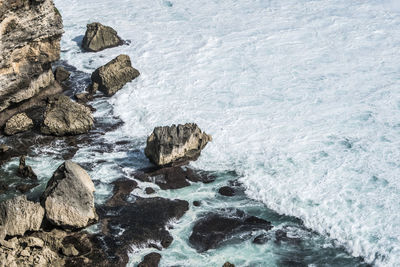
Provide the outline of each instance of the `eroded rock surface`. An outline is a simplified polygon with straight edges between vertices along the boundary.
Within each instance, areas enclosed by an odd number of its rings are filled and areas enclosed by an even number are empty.
[[[65,69],[64,67],[60,66],[56,68],[54,74],[56,81],[61,82],[66,81],[70,76],[70,72]]]
[[[32,1],[27,1],[23,0],[15,1],[6,0],[0,2],[0,125],[4,125],[5,121],[16,113],[22,111],[17,109],[12,112],[5,112],[9,108],[15,109],[20,104],[33,97],[38,95],[47,88],[55,85],[54,76],[51,69],[51,63],[59,59],[60,53],[60,39],[63,32],[62,18],[56,10],[52,0]]]
[[[120,55],[109,62],[105,65],[100,67],[94,71],[91,77],[92,83],[91,90],[93,94],[97,90],[102,91],[105,95],[110,96],[114,94],[119,90],[127,83],[138,77],[140,75],[139,71],[133,68],[131,64],[131,61],[128,55]]]
[[[74,102],[68,97],[64,95],[60,95],[58,96],[50,98],[44,115],[44,119],[43,124],[41,128],[42,133],[46,134],[50,134],[58,136],[70,135],[74,135],[86,133],[94,126],[94,120],[90,108],[78,103]]]
[[[29,130],[33,127],[33,121],[24,113],[20,113],[18,114],[13,116],[7,121],[4,129],[4,133],[7,135],[11,135]]]
[[[0,203],[0,241],[5,237],[3,236],[8,236],[23,235],[27,231],[36,231],[40,228],[44,215],[44,210],[39,203],[37,203],[27,200],[26,196],[22,195],[23,196],[18,196]]]
[[[204,132],[194,123],[189,123],[182,125],[177,125],[158,127],[154,129],[152,134],[148,137],[145,152],[150,161],[159,166],[163,166],[176,163],[183,162],[190,160],[196,160],[199,156],[202,150],[212,138],[212,137]]]
[[[107,48],[115,47],[124,44],[123,40],[120,38],[115,30],[108,26],[105,26],[97,22],[93,22],[95,23],[88,24],[86,32],[84,38],[82,42],[82,48],[87,51],[93,52],[97,52],[103,50]]]
[[[42,201],[44,205],[46,213],[46,217],[52,224],[67,228],[81,228],[98,219],[94,205],[94,185],[90,177],[84,169],[83,169],[77,164],[70,161],[66,161],[57,169],[48,183],[45,191],[42,196]]]

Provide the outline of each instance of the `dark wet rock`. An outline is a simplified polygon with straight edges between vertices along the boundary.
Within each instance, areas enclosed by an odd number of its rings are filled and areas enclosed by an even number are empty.
[[[74,102],[68,97],[64,95],[60,95],[58,96],[49,98],[49,101],[45,111],[43,125],[41,128],[42,133],[46,134],[50,134],[58,136],[71,135],[75,135],[79,134],[86,133],[93,127],[94,121],[93,117],[89,108],[81,104]]]
[[[279,244],[282,242],[290,243],[294,245],[298,245],[301,243],[301,239],[300,238],[292,237],[288,237],[287,232],[283,230],[279,229],[280,230],[276,230],[275,235],[275,243]]]
[[[67,71],[64,67],[60,66],[56,68],[54,74],[56,81],[61,82],[63,82],[67,80],[70,76],[71,75],[69,71]]]
[[[94,71],[91,77],[92,83],[92,88],[89,93],[96,93],[97,89],[103,92],[107,96],[111,96],[123,87],[126,83],[130,82],[136,78],[140,75],[139,71],[133,68],[131,64],[131,61],[128,55],[120,55],[104,65],[100,67]]]
[[[93,22],[95,23],[88,24],[86,32],[82,42],[82,48],[87,51],[92,52],[97,52],[103,50],[107,48],[115,47],[124,44],[123,40],[118,36],[116,31],[109,26],[105,26],[97,22]]]
[[[223,266],[221,267],[235,267],[235,265],[230,263],[231,262],[225,262]]]
[[[87,92],[85,92],[81,93],[75,94],[75,97],[79,103],[85,103],[89,101],[93,100],[93,95],[92,95]]]
[[[7,135],[12,135],[23,132],[27,131],[33,127],[33,123],[32,119],[27,116],[26,113],[20,113],[13,116],[7,121],[5,125],[4,132]]]
[[[18,196],[0,203],[0,241],[7,235],[9,236],[22,235],[27,231],[36,231],[40,228],[44,215],[44,209],[37,203],[27,200],[26,195],[21,195],[23,196]]]
[[[113,194],[113,196],[107,201],[106,205],[108,206],[112,206],[125,205],[127,202],[127,198],[134,189],[137,188],[137,182],[133,180],[123,179],[119,179],[111,183],[114,185]]]
[[[154,129],[152,134],[148,137],[145,152],[150,161],[158,166],[163,166],[173,164],[178,164],[192,160],[196,160],[200,155],[202,149],[206,146],[208,142],[212,140],[211,136],[201,131],[201,129],[194,123],[188,123],[183,125],[177,125],[158,127]]]
[[[219,193],[220,194],[224,196],[233,196],[235,195],[235,191],[232,187],[226,186],[221,187],[218,191]]]
[[[8,191],[9,187],[8,184],[1,182],[0,183],[0,194],[2,194]]]
[[[197,207],[201,206],[201,202],[199,201],[193,201],[193,205]]]
[[[138,267],[156,267],[158,266],[161,259],[161,255],[158,253],[152,252],[144,257],[143,261],[138,264]]]
[[[39,185],[38,183],[35,183],[31,184],[18,184],[16,187],[16,189],[22,193],[26,193],[30,191],[33,188]]]
[[[150,187],[146,187],[145,190],[146,194],[154,194],[155,192],[155,190],[154,189]]]
[[[252,243],[260,245],[267,243],[270,239],[270,237],[266,234],[261,234],[257,236],[253,239]]]
[[[98,219],[94,205],[94,196],[93,192],[95,191],[94,185],[90,177],[84,169],[83,169],[77,164],[71,161],[67,161],[59,166],[47,184],[46,188],[41,198],[46,211],[46,217],[52,224],[66,228],[82,228],[97,220]]]
[[[159,169],[145,169],[140,172],[134,174],[135,178],[147,182],[152,182],[158,185],[162,190],[171,189],[177,189],[185,187],[190,185],[190,182],[202,182],[207,183],[211,182],[215,180],[215,176],[209,174],[204,172],[199,172],[187,167],[181,167],[178,166],[174,167],[167,167]]]
[[[228,213],[224,212],[210,213],[206,215],[195,223],[192,233],[189,239],[190,244],[199,252],[203,252],[211,249],[218,248],[223,243],[235,237],[235,235],[260,230],[268,230],[272,229],[271,223],[263,219],[247,215],[242,210],[233,210]]]
[[[32,180],[37,180],[37,176],[34,172],[31,166],[26,165],[26,157],[21,155],[19,163],[19,167],[17,173],[20,177],[34,179]]]

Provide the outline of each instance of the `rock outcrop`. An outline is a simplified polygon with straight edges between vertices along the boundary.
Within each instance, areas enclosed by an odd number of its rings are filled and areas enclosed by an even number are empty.
[[[92,82],[91,89],[92,94],[98,90],[102,91],[105,95],[110,96],[114,94],[119,90],[127,83],[131,81],[140,75],[139,71],[133,68],[129,56],[125,55],[120,55],[105,65],[100,67],[94,71],[91,77]]]
[[[3,125],[10,117],[26,108],[26,101],[36,96],[45,94],[44,91],[52,92],[62,90],[55,81],[51,68],[51,63],[59,59],[60,53],[60,39],[63,32],[62,19],[55,7],[52,0],[38,0],[30,1],[22,0],[14,1],[6,0],[0,2],[0,125]],[[24,107],[18,107],[24,103]]]
[[[42,202],[45,209],[47,219],[55,225],[67,228],[81,228],[86,226],[96,220],[97,220],[97,216],[94,205],[94,185],[90,177],[84,169],[83,169],[77,164],[71,161],[67,161],[60,166],[59,166],[49,181],[45,190],[42,196]]]
[[[66,80],[70,77],[70,72],[65,69],[65,68],[60,66],[55,69],[54,74],[56,81],[61,82],[65,81]]]
[[[0,203],[0,241],[6,236],[24,235],[25,231],[36,231],[40,228],[44,215],[44,210],[39,203],[35,203],[26,199],[26,196],[22,195],[5,201]]]
[[[107,48],[115,47],[124,44],[123,40],[120,38],[115,30],[108,26],[105,26],[99,23],[96,22],[89,24],[88,23],[86,32],[82,42],[82,48],[87,51],[92,52],[97,52],[103,50]]]
[[[12,135],[17,133],[24,132],[32,128],[33,126],[33,121],[24,113],[20,113],[18,114],[13,116],[7,121],[4,129],[4,133],[7,135]]]
[[[199,127],[194,123],[188,123],[184,125],[176,125],[160,127],[156,127],[151,135],[147,138],[147,145],[145,149],[145,154],[151,162],[159,166],[163,166],[189,160],[195,160],[200,156],[201,151],[212,138],[211,136],[201,131]]]
[[[58,136],[71,135],[86,133],[93,127],[94,121],[90,108],[78,103],[74,102],[68,97],[63,95],[60,95],[55,97],[51,97],[48,102],[44,116],[44,120],[41,129],[42,133],[46,134],[50,134]]]

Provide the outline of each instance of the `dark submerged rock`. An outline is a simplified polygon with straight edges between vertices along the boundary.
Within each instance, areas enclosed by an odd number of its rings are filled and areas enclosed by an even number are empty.
[[[207,183],[211,182],[215,180],[215,176],[208,174],[204,172],[199,172],[187,167],[181,167],[178,166],[174,167],[167,167],[159,169],[145,169],[140,172],[134,174],[135,178],[147,182],[152,182],[158,185],[162,190],[171,189],[177,189],[185,187],[190,185],[190,182],[200,182]]]
[[[127,83],[132,81],[140,75],[139,71],[133,68],[131,64],[131,61],[128,55],[120,55],[104,65],[100,67],[93,72],[91,77],[92,83],[90,93],[96,93],[97,89],[103,92],[107,96],[112,96],[119,90]]]
[[[153,252],[145,256],[142,262],[138,264],[138,267],[156,267],[158,266],[161,259],[161,255],[158,253]]]
[[[63,82],[67,80],[70,76],[71,75],[69,71],[67,71],[64,67],[60,66],[56,68],[54,74],[56,81],[61,82]]]
[[[17,172],[18,176],[25,178],[29,178],[35,180],[37,180],[37,176],[34,172],[31,166],[26,165],[26,158],[25,156],[21,156],[20,158],[18,171]]]
[[[232,187],[226,186],[221,187],[218,191],[219,193],[220,194],[224,196],[233,196],[235,195],[235,191]]]
[[[201,207],[201,202],[199,201],[193,201],[193,206],[199,207],[200,205]]]
[[[263,219],[246,215],[242,210],[233,210],[228,213],[211,213],[200,219],[194,225],[192,233],[189,239],[190,244],[199,252],[202,252],[219,247],[222,243],[230,239],[239,234],[259,230],[268,230],[272,229],[271,223]]]
[[[149,159],[150,161],[158,166],[164,166],[173,164],[178,165],[186,162],[190,160],[196,160],[200,155],[202,149],[206,146],[208,142],[212,140],[211,136],[201,131],[201,129],[194,123],[187,123],[183,125],[177,125],[158,127],[154,129],[152,134],[148,138],[145,150],[145,154]]]
[[[123,40],[120,38],[115,30],[108,26],[105,26],[97,22],[93,22],[95,23],[88,24],[86,32],[82,42],[82,48],[87,51],[92,52],[97,52],[103,50],[107,48],[115,47],[124,44]]]
[[[155,190],[154,189],[150,187],[146,187],[145,190],[146,194],[154,194],[155,192]]]
[[[235,265],[230,263],[231,262],[225,262],[223,266],[221,267],[235,267]]]
[[[31,184],[18,184],[16,187],[17,190],[24,194],[25,193],[29,192],[31,189],[39,185],[38,183],[35,183]]]

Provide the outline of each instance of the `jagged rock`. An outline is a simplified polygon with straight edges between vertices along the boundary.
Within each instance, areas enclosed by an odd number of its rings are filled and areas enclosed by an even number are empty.
[[[115,47],[124,44],[123,40],[120,38],[115,30],[108,26],[105,26],[97,22],[93,22],[95,23],[88,24],[86,32],[82,42],[82,48],[87,51],[92,52],[97,52],[103,50],[107,48]]]
[[[119,90],[127,83],[131,81],[140,75],[139,71],[135,69],[131,66],[131,61],[128,55],[120,55],[109,62],[105,65],[100,67],[94,71],[91,77],[92,83],[92,92],[98,89],[108,96],[115,94]]]
[[[224,196],[233,196],[235,195],[235,191],[232,187],[226,186],[222,186],[224,187],[219,188],[218,192],[220,192],[218,193]]]
[[[196,222],[193,228],[192,234],[189,238],[190,243],[198,252],[202,252],[219,247],[222,243],[235,237],[235,235],[241,235],[244,233],[260,230],[268,230],[272,229],[271,223],[265,220],[245,214],[242,210],[231,210],[228,212],[210,213]]]
[[[231,262],[225,262],[223,266],[221,267],[235,267],[235,265],[230,263]]]
[[[154,194],[155,192],[155,190],[154,189],[150,187],[146,187],[145,190],[146,194]]]
[[[25,178],[29,178],[35,180],[37,180],[37,176],[34,172],[31,166],[26,165],[26,158],[25,156],[21,156],[20,159],[19,166],[17,174],[22,177]]]
[[[211,136],[201,131],[199,127],[194,123],[188,123],[183,125],[179,124],[178,126],[174,125],[161,127],[156,127],[151,135],[147,138],[147,145],[145,149],[145,153],[149,160],[158,166],[162,166],[188,160],[195,160],[200,156],[201,151],[212,138]]]
[[[66,80],[70,77],[70,72],[65,69],[65,68],[60,66],[55,69],[54,74],[56,81],[61,82],[65,81]]]
[[[144,257],[143,261],[139,263],[137,267],[156,267],[158,266],[161,259],[161,255],[159,253],[153,252]]]
[[[43,124],[41,128],[42,133],[47,134],[52,134],[57,136],[72,135],[81,134],[86,133],[93,127],[94,121],[93,117],[89,108],[81,104],[74,102],[68,97],[64,95],[60,95],[55,97],[50,98],[44,116],[44,120]]]
[[[24,113],[18,113],[20,114],[15,115],[8,120],[5,125],[4,132],[7,135],[12,135],[17,133],[24,132],[32,128],[33,126],[33,121]]]
[[[60,41],[63,31],[62,18],[56,11],[54,4],[52,0],[35,1],[22,1],[1,1],[0,8],[0,42],[1,46],[0,53],[0,125],[4,125],[5,121],[16,113],[11,114],[6,112],[8,108],[15,107],[25,102],[29,99],[39,94],[47,88],[55,84],[54,77],[51,68],[50,63],[59,59],[60,55]]]
[[[39,203],[35,203],[27,200],[25,195],[21,195],[23,196],[18,196],[0,203],[0,227],[2,227],[5,234],[11,236],[19,235],[23,235],[27,231],[36,231],[40,228],[44,215],[44,210]]]
[[[87,172],[77,164],[71,161],[67,161],[59,166],[49,181],[45,190],[42,196],[42,202],[45,208],[46,214],[46,218],[55,225],[67,228],[81,228],[86,226],[96,220],[97,220],[97,216],[94,205],[94,197],[93,193],[95,190],[93,182]]]

